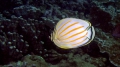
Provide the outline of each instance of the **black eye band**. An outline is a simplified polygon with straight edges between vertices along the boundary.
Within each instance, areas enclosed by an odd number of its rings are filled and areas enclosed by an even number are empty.
[[[90,38],[87,37],[90,41],[93,37],[93,33],[94,29],[93,31],[93,26],[89,26],[88,29],[88,30],[91,29],[91,34]]]
[[[91,28],[91,34],[90,39],[93,39],[94,35],[94,30],[92,25]]]

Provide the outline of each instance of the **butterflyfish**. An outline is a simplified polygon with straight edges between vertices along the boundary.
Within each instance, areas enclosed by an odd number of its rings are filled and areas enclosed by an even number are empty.
[[[88,44],[93,40],[95,35],[95,31],[93,26],[91,26],[91,23],[85,20],[74,18],[67,18],[60,20],[56,25],[53,32],[51,34],[51,39],[55,44],[57,46],[64,49],[68,49],[80,47]]]

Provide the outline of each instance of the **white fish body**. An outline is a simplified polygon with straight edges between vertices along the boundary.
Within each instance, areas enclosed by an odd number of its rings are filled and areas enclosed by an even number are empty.
[[[71,18],[66,18],[61,20],[57,23],[57,24],[52,34],[51,35],[51,39],[55,44],[56,45],[61,48],[66,49],[75,48],[89,44],[94,38],[95,34],[95,32],[93,26],[91,26],[91,23],[87,21],[81,19]]]

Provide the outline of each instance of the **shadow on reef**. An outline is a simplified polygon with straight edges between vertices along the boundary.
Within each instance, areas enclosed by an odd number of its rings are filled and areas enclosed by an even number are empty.
[[[92,42],[88,45],[81,48],[84,52],[88,54],[92,57],[96,58],[101,57],[103,57],[107,59],[105,63],[107,65],[105,67],[107,66],[116,67],[112,64],[111,63],[109,60],[109,55],[106,53],[102,53],[100,52],[100,48],[99,47],[95,41],[94,41]]]
[[[105,32],[109,32],[113,30],[113,27],[111,23],[110,22],[112,18],[110,14],[102,10],[98,7],[92,7],[90,10],[90,15],[91,17],[90,22],[92,22],[92,23],[95,27],[99,27],[100,28]],[[106,28],[106,26],[107,26],[107,27]]]

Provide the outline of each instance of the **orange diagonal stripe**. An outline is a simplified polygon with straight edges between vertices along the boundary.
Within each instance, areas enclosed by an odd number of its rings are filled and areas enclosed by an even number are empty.
[[[74,46],[75,46],[79,44],[79,45],[87,39],[87,36],[84,40],[78,43],[71,45]]]
[[[76,25],[74,24],[78,24],[78,22],[74,22],[76,23],[71,24],[61,31],[60,34],[62,33],[70,27]]]
[[[89,33],[87,32],[86,34],[75,39],[68,42],[65,43],[68,43],[73,42],[80,39],[84,37]]]
[[[57,31],[58,33],[61,29],[62,28],[66,25],[66,24],[70,22],[72,20],[70,20],[68,21],[60,27]]]
[[[80,26],[78,27],[73,29],[69,31],[63,35],[61,36],[64,36],[74,31],[83,27],[85,26]]]
[[[84,32],[85,31],[87,30],[84,30],[82,31],[72,35],[67,38],[64,39],[67,39],[72,38],[73,37]]]
[[[69,42],[73,42],[80,39],[84,37],[89,33],[87,32],[86,34],[73,40]]]

